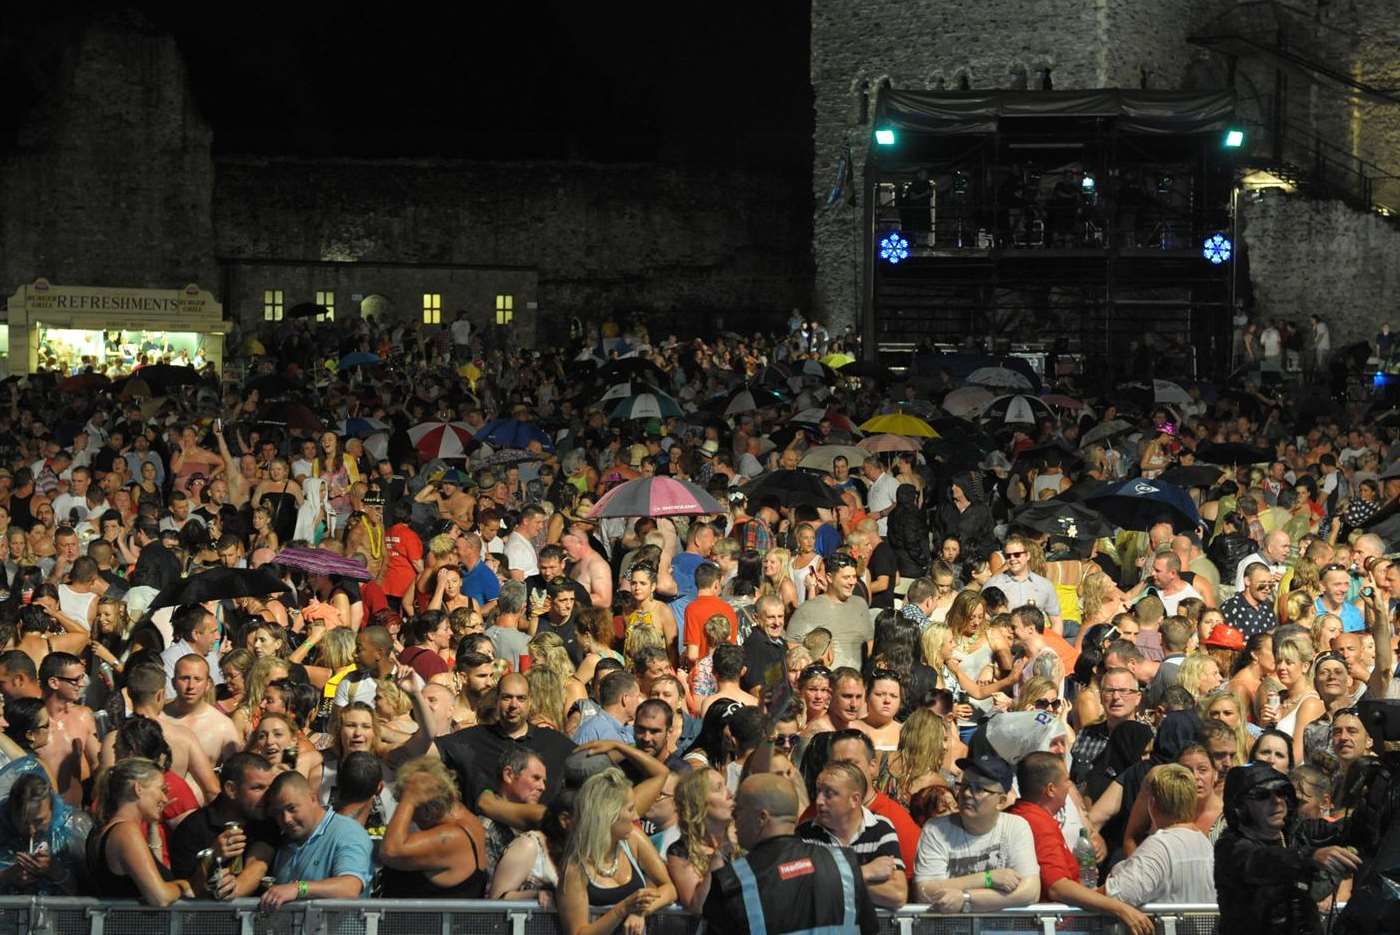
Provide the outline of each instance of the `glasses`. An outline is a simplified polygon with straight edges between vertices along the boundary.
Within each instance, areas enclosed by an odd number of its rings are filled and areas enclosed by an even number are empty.
[[[985,787],[979,786],[966,782],[960,782],[957,787],[957,791],[959,795],[966,795],[974,799],[979,799],[998,794],[1001,790],[994,787]]]
[[[1140,688],[1100,688],[1100,694],[1106,697],[1111,697],[1119,695],[1134,695],[1142,693]]]
[[[1331,563],[1320,568],[1320,574],[1324,574],[1335,571],[1341,571],[1350,574],[1350,570],[1345,566],[1339,563]]]
[[[1047,711],[1058,713],[1062,710],[1063,704],[1063,699],[1055,698],[1057,699],[1040,699],[1034,702],[1033,706],[1036,710]]]
[[[826,563],[829,570],[837,570],[849,567],[855,567],[857,563],[856,559],[848,555],[838,553],[830,558]]]
[[[813,663],[801,670],[800,679],[804,681],[809,678],[816,677],[820,677],[830,679],[833,671],[822,663]]]
[[[1022,557],[1027,555],[1027,551],[1021,550],[1023,551],[1008,551],[1003,553],[1005,558],[1009,559]]]
[[[88,680],[88,676],[85,674],[76,677],[54,676],[53,677],[73,685],[78,685],[82,684]]]
[[[1297,792],[1290,786],[1277,786],[1268,788],[1254,788],[1243,796],[1249,801],[1260,802],[1268,801],[1272,799],[1281,799],[1289,802],[1295,798]]]
[[[800,734],[777,734],[772,738],[772,742],[775,746],[784,747],[794,747],[800,738]]]

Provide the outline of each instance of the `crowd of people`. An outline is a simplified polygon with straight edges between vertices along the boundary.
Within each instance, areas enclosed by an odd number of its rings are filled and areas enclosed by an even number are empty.
[[[643,931],[647,916],[673,905],[733,930],[877,929],[875,909],[917,904],[956,915],[1055,901],[1113,916],[1136,935],[1152,932],[1149,903],[1220,903],[1223,932],[1309,931],[1347,892],[1362,857],[1339,842],[1374,747],[1356,703],[1397,696],[1393,614],[1400,582],[1384,533],[1400,492],[1393,438],[1348,411],[1295,427],[1286,398],[1196,386],[1178,407],[1075,400],[1062,391],[1035,422],[961,420],[939,412],[949,375],[852,379],[837,370],[842,341],[753,337],[652,341],[638,328],[596,345],[483,352],[473,336],[368,322],[270,324],[240,369],[170,381],[167,367],[116,382],[43,372],[0,386],[0,697],[0,893],[130,896],[160,907],[188,898],[260,897],[264,909],[315,898],[525,898],[553,908],[568,935]],[[1179,478],[1187,505],[1116,523],[1094,511],[1093,491],[1136,476],[1156,490]],[[599,500],[618,487],[677,482],[709,508],[616,511]],[[878,435],[856,427],[882,415],[915,427]],[[379,363],[336,368],[351,354]]]

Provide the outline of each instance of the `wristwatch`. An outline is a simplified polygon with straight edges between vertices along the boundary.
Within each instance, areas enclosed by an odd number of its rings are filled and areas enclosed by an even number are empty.
[[[965,914],[972,912],[972,894],[970,891],[964,890],[962,896],[962,903],[960,912]]]

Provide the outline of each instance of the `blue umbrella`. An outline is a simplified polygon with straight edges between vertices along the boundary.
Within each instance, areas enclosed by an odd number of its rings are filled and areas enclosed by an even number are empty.
[[[1186,491],[1174,484],[1138,477],[1125,480],[1086,495],[1083,502],[1122,529],[1146,531],[1157,522],[1170,522],[1176,532],[1186,532],[1201,527],[1202,521],[1196,506]]]
[[[530,441],[538,441],[545,449],[552,450],[553,444],[548,435],[535,424],[514,419],[496,419],[485,424],[474,434],[477,440],[498,449],[505,448],[525,449]]]
[[[378,355],[367,352],[353,352],[341,358],[338,365],[339,370],[344,370],[360,366],[381,364],[382,360]]]

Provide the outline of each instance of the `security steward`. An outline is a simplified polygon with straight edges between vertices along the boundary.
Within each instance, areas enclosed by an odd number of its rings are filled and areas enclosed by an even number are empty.
[[[805,841],[794,835],[798,811],[795,791],[788,779],[770,774],[756,774],[745,780],[739,789],[733,813],[737,837],[747,856],[727,865],[718,853],[711,864],[712,885],[702,912],[712,931],[735,935],[846,935],[857,931],[869,935],[879,932],[879,921],[862,876],[859,861],[851,850]]]

